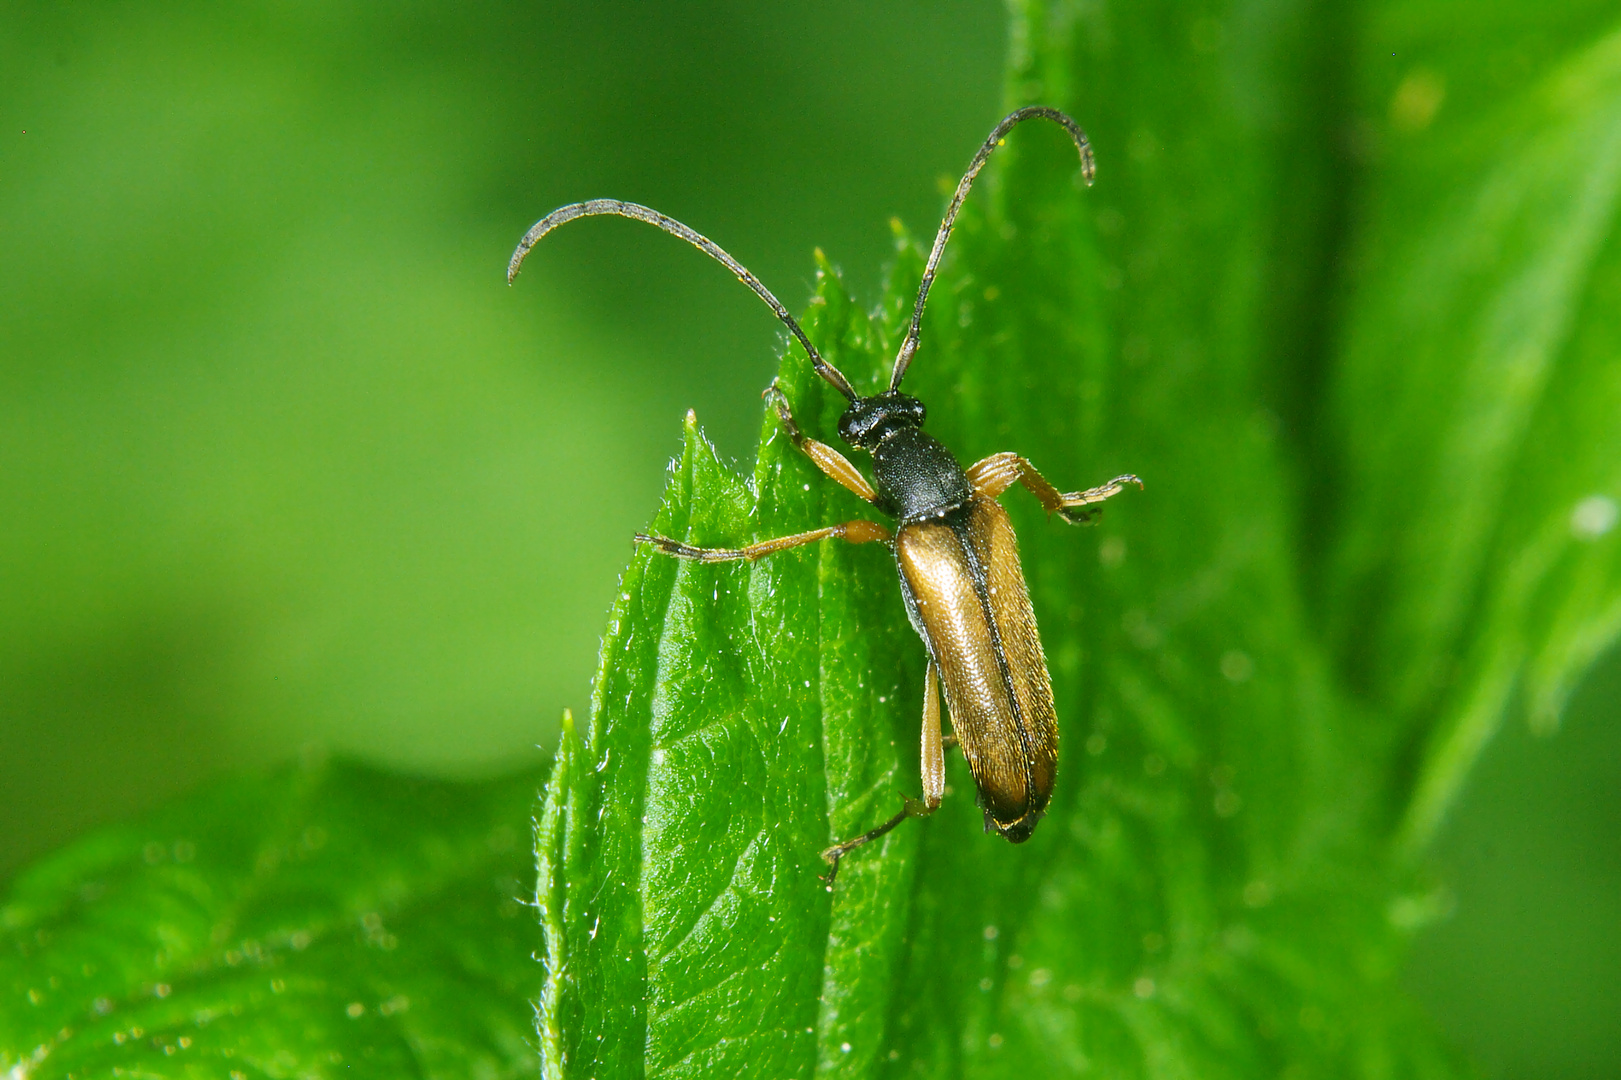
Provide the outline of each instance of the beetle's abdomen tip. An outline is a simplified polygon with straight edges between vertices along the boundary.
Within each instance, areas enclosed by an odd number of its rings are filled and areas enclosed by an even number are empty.
[[[1010,823],[1004,823],[996,819],[988,809],[984,814],[985,832],[997,832],[1012,844],[1021,844],[1030,838],[1039,822],[1044,815],[1044,810],[1032,811]]]

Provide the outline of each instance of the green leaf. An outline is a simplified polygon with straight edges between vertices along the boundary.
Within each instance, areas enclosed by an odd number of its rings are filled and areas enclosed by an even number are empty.
[[[604,648],[588,746],[576,746],[570,729],[550,788],[542,837],[543,861],[562,870],[541,892],[548,927],[556,925],[548,1000],[557,1002],[561,1041],[545,1040],[554,1071],[561,1061],[590,1062],[609,1075],[637,1071],[696,1075],[798,1073],[855,1018],[817,1005],[825,978],[863,992],[895,967],[901,923],[862,948],[873,927],[834,911],[817,870],[830,816],[846,834],[893,809],[919,691],[905,673],[921,670],[921,646],[896,632],[899,594],[887,552],[822,545],[751,564],[702,565],[640,553],[627,574]],[[757,498],[721,466],[689,415],[682,458],[674,464],[671,496],[653,526],[663,534],[709,544],[792,532],[818,520],[858,517],[870,508],[828,483],[771,423],[753,479]],[[869,377],[872,357],[890,350],[899,309],[892,305],[888,327],[873,326],[845,297],[824,265],[813,327],[830,360]],[[856,862],[841,880],[839,894],[891,912],[911,879],[907,859]],[[839,414],[798,354],[784,365],[782,381],[800,416],[820,431]],[[886,853],[915,851],[919,836],[907,829],[880,845]],[[840,761],[835,780],[824,775],[824,754]],[[842,720],[835,734],[823,736],[829,710]],[[839,979],[846,965],[863,970],[864,978]],[[858,996],[848,1011],[867,1012]]]
[[[1351,682],[1395,722],[1418,762],[1402,827],[1401,845],[1416,852],[1432,837],[1479,753],[1510,709],[1522,708],[1537,728],[1551,731],[1576,682],[1621,633],[1621,538],[1614,530],[1621,491],[1621,382],[1616,365],[1621,257],[1614,224],[1621,183],[1621,27],[1610,5],[1575,4],[1550,21],[1525,4],[1469,17],[1467,34],[1445,16],[1452,4],[1375,8],[1367,53],[1402,56],[1402,64],[1368,63],[1361,93],[1378,164],[1368,191],[1343,356],[1331,397],[1344,482],[1328,580],[1330,621]]]
[[[1148,488],[1117,500],[1093,532],[1048,522],[1020,491],[1008,494],[1055,682],[1064,755],[1051,815],[1021,848],[982,835],[967,771],[953,759],[946,805],[846,859],[831,895],[820,886],[819,848],[880,822],[915,793],[923,659],[884,552],[829,543],[748,564],[700,565],[639,551],[612,616],[588,730],[566,736],[541,838],[549,964],[547,1076],[1074,1075],[1451,1075],[1453,1065],[1396,986],[1405,932],[1425,907],[1386,855],[1390,727],[1340,692],[1336,659],[1313,632],[1299,555],[1304,511],[1293,424],[1315,408],[1298,348],[1320,338],[1335,151],[1319,71],[1335,43],[1303,4],[1199,16],[1178,6],[1027,5],[1016,16],[1011,97],[1063,106],[1083,120],[1099,149],[1098,187],[1086,191],[1063,133],[1033,124],[1014,132],[969,204],[934,294],[908,389],[931,405],[930,428],[965,459],[1017,449],[1065,488],[1135,471]],[[655,531],[695,544],[733,546],[872,513],[810,466],[766,415],[759,458],[747,481],[724,468],[691,421]],[[874,316],[861,313],[824,261],[806,331],[862,389],[880,385],[918,276],[918,252],[905,239]],[[780,379],[807,433],[831,440],[839,404],[791,348]]]
[[[531,866],[524,823],[534,804],[536,777],[523,775],[476,785],[408,780],[353,765],[314,765],[234,781],[73,845],[18,877],[0,909],[0,1074],[13,1080],[116,1075],[141,1077],[530,1076],[534,1067],[532,999],[540,986],[539,935],[527,909]]]

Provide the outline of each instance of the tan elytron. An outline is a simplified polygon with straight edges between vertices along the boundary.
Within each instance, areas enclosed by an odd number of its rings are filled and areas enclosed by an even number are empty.
[[[979,495],[945,520],[903,526],[895,539],[897,561],[914,620],[940,676],[953,732],[977,784],[988,826],[1017,842],[1027,838],[1048,803],[1056,774],[1058,731],[1051,685],[1033,609],[1019,563],[1017,541],[1006,511],[993,499]]]

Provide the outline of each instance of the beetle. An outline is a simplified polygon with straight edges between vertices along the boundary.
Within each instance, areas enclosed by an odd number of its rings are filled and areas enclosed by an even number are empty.
[[[907,615],[926,647],[921,744],[921,799],[903,796],[903,809],[883,824],[824,849],[831,884],[843,855],[884,835],[909,817],[930,815],[941,803],[945,787],[944,750],[953,743],[961,748],[974,779],[987,830],[1018,844],[1028,839],[1047,808],[1057,772],[1058,732],[1051,682],[1010,519],[997,499],[1015,483],[1022,484],[1047,510],[1076,525],[1093,521],[1101,503],[1141,480],[1126,474],[1083,492],[1061,493],[1016,452],[996,453],[964,469],[949,449],[923,431],[926,407],[899,387],[918,347],[925,304],[954,222],[977,174],[1011,128],[1032,117],[1050,120],[1067,130],[1080,156],[1082,176],[1090,186],[1096,167],[1088,139],[1073,119],[1056,109],[1036,105],[1013,111],[994,127],[955,189],[925,266],[907,335],[897,354],[887,388],[871,396],[858,395],[844,374],[824,359],[786,308],[754,275],[712,241],[672,218],[639,204],[604,198],[560,207],[528,229],[508,264],[509,285],[533,246],[553,229],[582,216],[616,215],[648,223],[693,245],[726,267],[765,302],[805,349],[816,372],[849,401],[837,427],[844,443],[871,455],[873,483],[838,450],[803,433],[776,381],[764,392],[789,438],[823,473],[897,522],[895,530],[862,518],[732,549],[695,547],[666,537],[638,533],[635,538],[671,556],[705,562],[752,560],[822,540],[886,544],[894,553]],[[943,735],[937,686],[943,686],[953,735]]]

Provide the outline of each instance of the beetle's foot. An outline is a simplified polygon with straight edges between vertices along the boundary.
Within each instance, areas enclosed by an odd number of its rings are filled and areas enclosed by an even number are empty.
[[[1062,495],[1058,512],[1070,524],[1082,525],[1094,523],[1101,511],[1101,503],[1123,491],[1126,485],[1134,484],[1140,489],[1144,488],[1142,482],[1136,475],[1126,474],[1116,477],[1104,484],[1086,491]]]
[[[903,795],[903,809],[888,821],[856,837],[831,846],[823,850],[822,857],[830,864],[830,871],[823,879],[830,887],[836,875],[840,859],[846,854],[855,849],[880,838],[911,816],[927,816],[934,809],[926,803]]]

